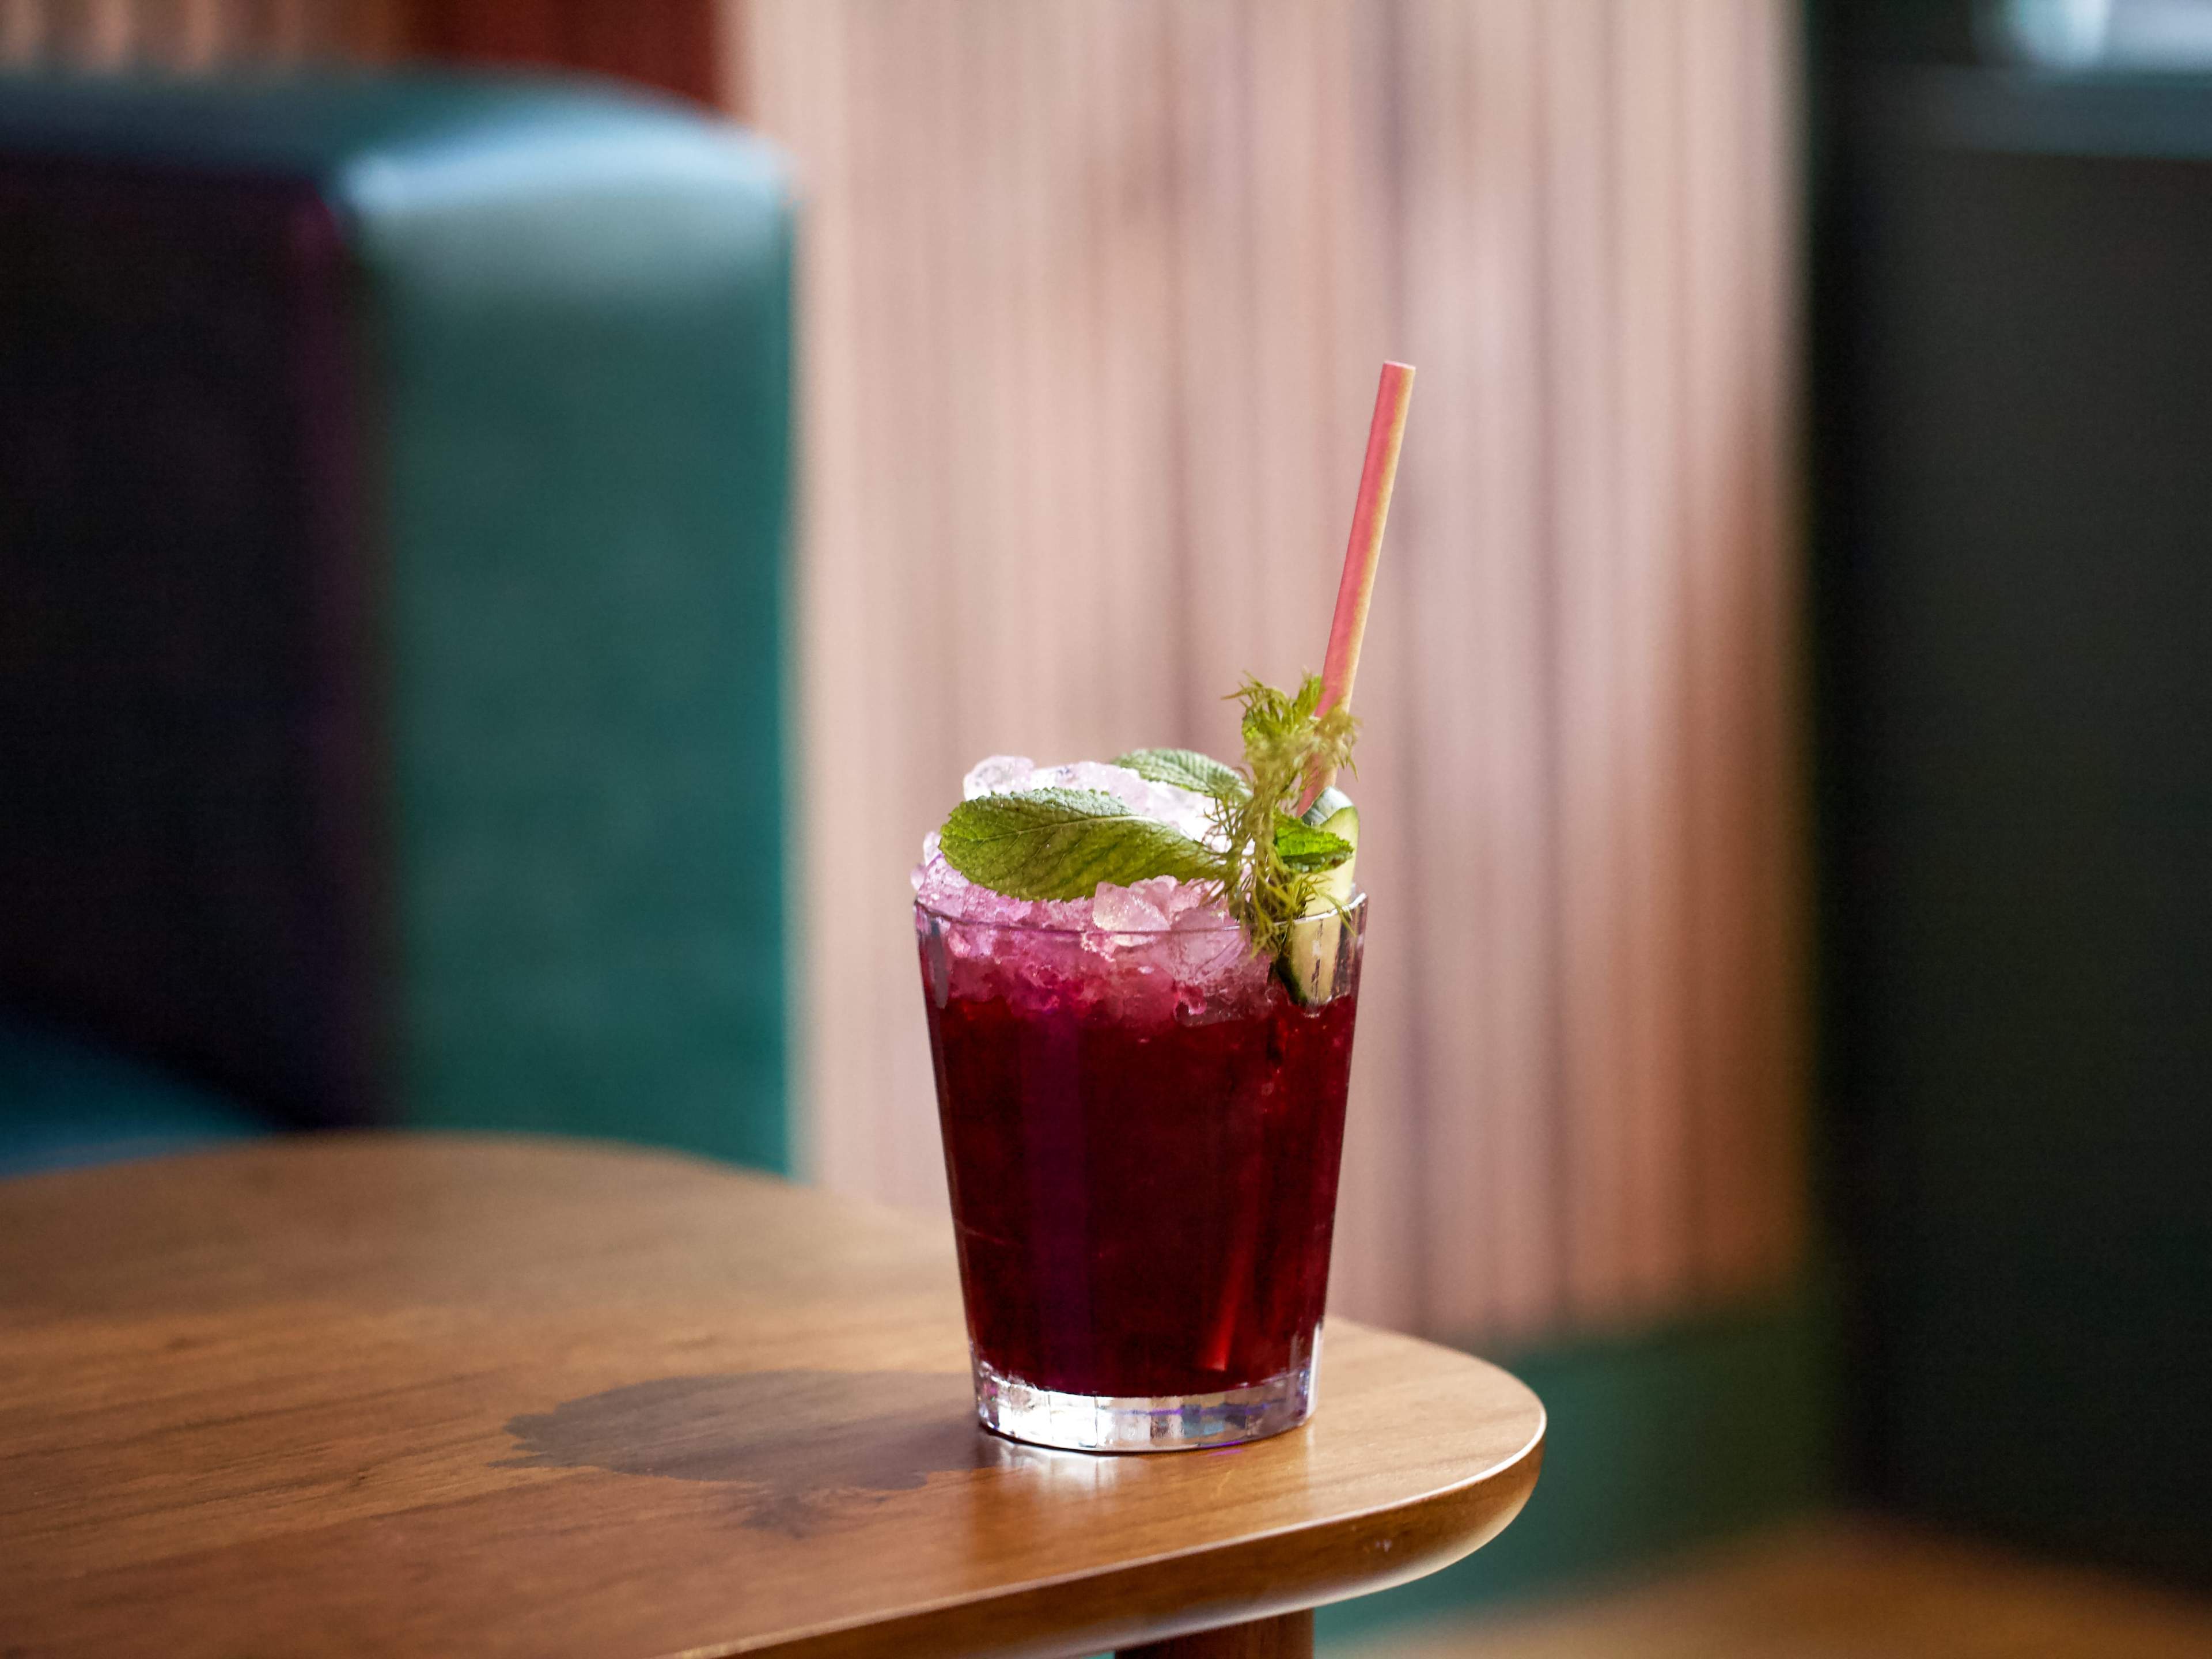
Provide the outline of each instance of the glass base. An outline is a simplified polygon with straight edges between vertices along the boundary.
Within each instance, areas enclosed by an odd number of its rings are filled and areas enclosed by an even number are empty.
[[[1007,1437],[1042,1446],[1090,1452],[1150,1452],[1215,1447],[1279,1434],[1306,1422],[1315,1406],[1314,1376],[1321,1335],[1316,1330],[1310,1347],[1292,1368],[1255,1384],[1222,1392],[1165,1396],[1112,1396],[1079,1395],[1038,1388],[1000,1373],[979,1358],[973,1361],[978,1414],[985,1426]]]

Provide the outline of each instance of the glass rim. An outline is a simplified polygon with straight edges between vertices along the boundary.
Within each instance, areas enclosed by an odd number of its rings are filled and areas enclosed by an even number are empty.
[[[1241,925],[1224,914],[1218,924],[1201,927],[1118,929],[1100,927],[1093,924],[1069,927],[1029,921],[997,920],[957,916],[936,908],[918,896],[912,901],[915,912],[953,927],[1000,929],[1076,939],[1092,933],[1120,939],[1163,939],[1180,936],[1242,933]],[[1368,897],[1364,890],[1357,890],[1342,907],[1342,914],[1348,917],[1363,912]],[[1311,914],[1302,920],[1318,919]]]

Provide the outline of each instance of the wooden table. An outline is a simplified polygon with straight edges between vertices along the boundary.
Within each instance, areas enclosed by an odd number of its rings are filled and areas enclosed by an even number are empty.
[[[346,1135],[0,1182],[0,1654],[465,1656],[1077,1655],[1142,1643],[1158,1654],[1296,1653],[1310,1640],[1311,1606],[1413,1578],[1462,1556],[1505,1526],[1535,1482],[1545,1422],[1536,1398],[1493,1366],[1420,1341],[1331,1322],[1316,1420],[1292,1434],[1242,1447],[1156,1456],[1096,1456],[1018,1446],[975,1427],[949,1229],[674,1156],[526,1139]]]

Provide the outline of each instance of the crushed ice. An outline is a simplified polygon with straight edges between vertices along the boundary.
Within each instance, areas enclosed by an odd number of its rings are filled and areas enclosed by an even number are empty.
[[[1183,1000],[1180,1017],[1203,1016],[1206,997],[1226,992],[1265,972],[1245,951],[1242,935],[1210,883],[1184,883],[1164,875],[1124,887],[1103,883],[1088,900],[1024,902],[971,884],[945,862],[934,831],[927,836],[911,881],[917,897],[931,912],[962,921],[1068,935],[1057,948],[1034,936],[1027,947],[1003,935],[979,946],[1019,977],[1065,987],[1066,975],[1083,959],[1110,969],[1122,997],[1133,993],[1139,980],[1152,980],[1158,994]],[[1048,787],[1097,790],[1113,795],[1133,811],[1198,839],[1212,842],[1208,798],[1194,791],[1154,783],[1122,767],[1088,761],[1042,769],[1024,757],[994,756],[972,769],[963,781],[963,799]],[[947,941],[955,957],[969,955],[962,940]],[[1073,960],[1064,955],[1072,945],[1079,951]]]
[[[924,838],[921,863],[913,872],[912,884],[918,897],[933,911],[963,920],[1114,934],[1159,933],[1178,927],[1232,926],[1209,884],[1185,884],[1164,875],[1125,887],[1103,883],[1090,900],[1046,902],[1013,899],[970,884],[943,860],[934,830]],[[1090,761],[1040,769],[1026,757],[994,756],[978,763],[963,779],[963,799],[1052,787],[1092,790],[1111,794],[1135,811],[1200,840],[1212,840],[1209,798],[1196,792],[1152,782],[1126,768]]]

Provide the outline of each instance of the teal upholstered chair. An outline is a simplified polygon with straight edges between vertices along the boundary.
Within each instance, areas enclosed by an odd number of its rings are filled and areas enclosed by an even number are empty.
[[[0,78],[0,1164],[172,1144],[247,1122],[516,1127],[633,1138],[777,1165],[785,1148],[784,665],[791,217],[785,175],[768,149],[699,112],[589,82],[428,76],[191,82]]]

